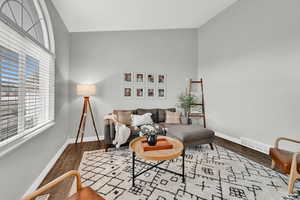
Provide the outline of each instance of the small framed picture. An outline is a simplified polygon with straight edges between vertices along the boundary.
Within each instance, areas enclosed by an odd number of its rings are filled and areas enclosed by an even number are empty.
[[[166,79],[166,74],[158,74],[157,76],[158,84],[161,85],[165,85],[167,80]]]
[[[124,87],[123,92],[123,97],[124,97],[128,98],[133,97],[133,88],[131,87]]]
[[[127,84],[133,83],[133,73],[131,72],[126,72],[124,73],[123,74],[123,82]]]
[[[145,89],[141,87],[137,87],[136,89],[135,87],[135,97],[140,98],[144,98],[145,94]]]
[[[166,89],[164,88],[158,88],[157,91],[157,97],[160,98],[166,98]]]
[[[145,82],[145,73],[135,73],[135,83],[138,84],[144,84]]]
[[[154,85],[155,83],[155,74],[153,73],[147,73],[146,78],[147,85]]]
[[[154,98],[155,96],[155,89],[153,88],[147,88],[146,92],[146,96],[150,98]]]

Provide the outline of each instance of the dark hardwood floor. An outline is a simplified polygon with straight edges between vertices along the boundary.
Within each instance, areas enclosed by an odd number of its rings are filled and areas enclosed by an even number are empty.
[[[70,144],[64,151],[51,170],[41,184],[40,187],[46,184],[61,175],[70,170],[78,168],[83,154],[82,152],[95,150],[100,149],[104,149],[103,143],[99,144],[99,142],[86,142],[81,145]],[[267,167],[270,167],[271,161],[268,155],[262,153],[240,145],[224,139],[216,137],[215,144],[222,146],[226,148],[242,155],[247,158],[252,160]],[[66,180],[60,183],[46,193],[50,193],[50,200],[62,200],[66,198],[70,190],[73,179],[70,178],[69,180]]]

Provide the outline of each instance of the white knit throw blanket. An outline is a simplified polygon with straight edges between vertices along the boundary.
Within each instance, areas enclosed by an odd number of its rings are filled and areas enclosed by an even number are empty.
[[[130,130],[127,126],[123,124],[118,121],[115,115],[108,115],[103,118],[105,119],[109,119],[114,121],[115,126],[115,130],[116,134],[115,135],[115,140],[114,138],[113,143],[118,149],[122,144],[126,143],[130,135]]]

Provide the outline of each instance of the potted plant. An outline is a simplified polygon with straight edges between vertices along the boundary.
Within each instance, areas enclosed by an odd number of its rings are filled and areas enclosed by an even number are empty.
[[[188,122],[188,114],[190,113],[191,107],[192,107],[196,104],[197,100],[197,97],[193,95],[188,95],[181,93],[183,94],[179,95],[178,100],[177,107],[182,108],[184,112],[184,116]]]

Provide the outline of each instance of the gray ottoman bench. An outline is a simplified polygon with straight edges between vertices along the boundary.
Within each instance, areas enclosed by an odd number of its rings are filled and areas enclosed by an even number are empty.
[[[167,136],[174,137],[180,140],[184,143],[185,147],[186,145],[195,144],[209,144],[212,150],[213,150],[213,146],[212,144],[214,140],[215,135],[214,131],[211,130],[206,128],[203,128],[198,125],[169,125],[171,126],[166,126],[167,130]]]

